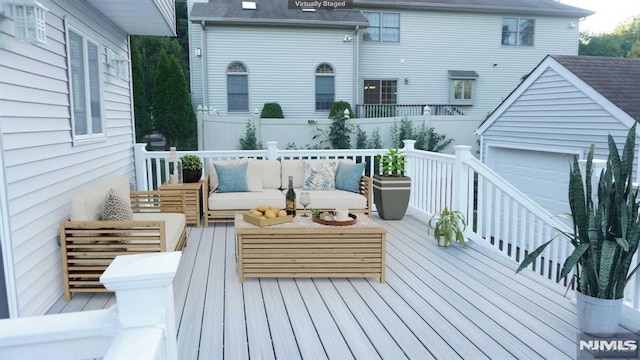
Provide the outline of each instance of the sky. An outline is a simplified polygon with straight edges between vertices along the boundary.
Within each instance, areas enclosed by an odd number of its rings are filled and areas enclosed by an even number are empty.
[[[595,11],[595,14],[588,17],[580,22],[579,28],[581,32],[601,33],[606,32],[611,32],[621,23],[629,18],[640,14],[640,0],[560,0],[561,3],[582,8],[588,10]]]

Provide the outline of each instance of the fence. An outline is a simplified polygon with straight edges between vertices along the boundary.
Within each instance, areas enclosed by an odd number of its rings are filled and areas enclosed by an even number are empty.
[[[173,360],[177,359],[176,326],[172,283],[181,257],[181,251],[167,253],[118,256],[101,276],[101,281],[108,289],[116,292],[117,304],[110,309],[0,320],[0,358],[4,360],[23,359],[142,359]]]
[[[328,134],[331,123],[330,119],[314,119],[317,125],[309,125],[309,119],[260,119],[256,117],[238,116],[219,116],[198,111],[198,121],[199,149],[204,151],[238,149],[240,138],[245,136],[246,128],[248,121],[255,126],[258,140],[264,145],[269,141],[277,141],[283,149],[292,144],[299,148],[303,148],[307,145],[317,145],[323,138],[322,134],[318,140],[312,137],[320,133],[316,131],[318,127]],[[478,137],[473,133],[483,121],[481,117],[465,116],[407,116],[417,126],[423,123],[434,128],[437,132],[455,140],[444,152],[453,153],[453,146],[466,144],[473,145],[472,152],[476,153],[478,149]],[[351,123],[358,126],[366,132],[369,140],[375,130],[379,132],[383,148],[392,147],[391,130],[394,123],[400,123],[401,117],[396,118],[371,118],[351,119]],[[356,145],[354,132],[352,136],[352,148]]]

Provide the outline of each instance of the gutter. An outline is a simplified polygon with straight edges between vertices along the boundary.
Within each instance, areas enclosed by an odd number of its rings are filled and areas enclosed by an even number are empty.
[[[338,21],[308,20],[292,19],[264,19],[234,18],[212,17],[200,17],[191,17],[191,22],[200,22],[208,24],[246,25],[252,24],[257,25],[286,26],[311,27],[342,27],[346,28],[361,27],[368,27],[368,22]]]

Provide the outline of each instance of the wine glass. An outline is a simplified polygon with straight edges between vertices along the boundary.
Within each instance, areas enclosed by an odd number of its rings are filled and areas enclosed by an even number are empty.
[[[307,192],[301,192],[300,195],[299,203],[304,206],[304,212],[302,216],[303,217],[309,217],[309,216],[306,212],[306,208],[310,203],[310,194]]]

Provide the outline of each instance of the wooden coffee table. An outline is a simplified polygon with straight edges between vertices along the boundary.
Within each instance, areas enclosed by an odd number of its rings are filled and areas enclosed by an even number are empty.
[[[241,214],[236,214],[235,219],[235,228],[237,239],[239,282],[243,282],[244,278],[253,277],[376,277],[385,283],[385,252],[386,230],[378,225],[364,214],[358,214],[357,223],[350,226],[331,226],[314,223],[309,217],[295,217],[293,222],[263,227],[259,227],[244,221]]]

